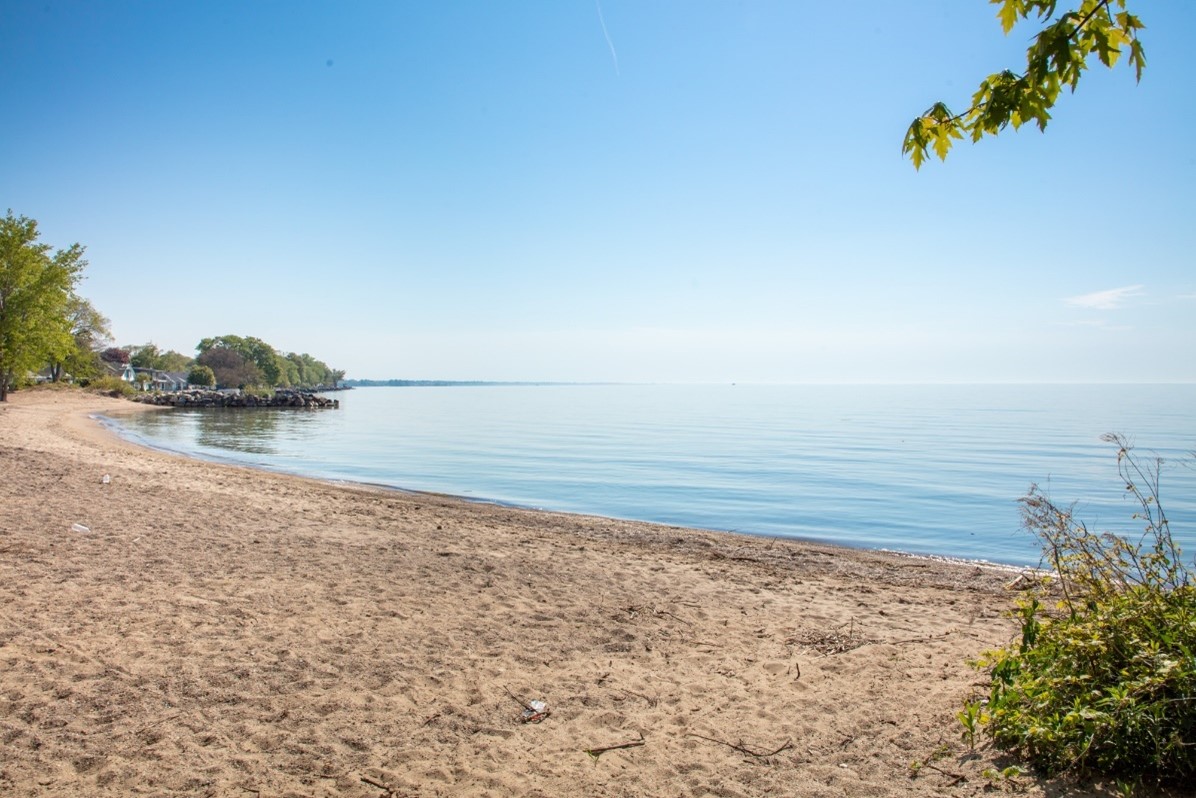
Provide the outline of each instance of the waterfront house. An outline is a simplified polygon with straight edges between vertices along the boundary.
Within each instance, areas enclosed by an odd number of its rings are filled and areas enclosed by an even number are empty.
[[[133,367],[134,374],[145,374],[144,382],[146,390],[152,390],[168,392],[183,390],[189,387],[186,372],[173,372],[149,368]]]
[[[136,378],[136,370],[130,365],[107,361],[101,361],[106,374],[118,378],[123,381],[131,384],[135,382]]]

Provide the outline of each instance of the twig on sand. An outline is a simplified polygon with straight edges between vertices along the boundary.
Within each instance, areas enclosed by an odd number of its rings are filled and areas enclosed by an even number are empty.
[[[366,776],[361,776],[360,779],[362,782],[386,791],[389,795],[392,791],[392,789],[383,783],[376,781]]]
[[[658,616],[663,615],[671,617],[678,621],[687,625],[692,626],[692,622],[685,619],[673,613],[666,610],[656,609],[655,612]]]
[[[646,741],[641,731],[639,740],[626,743],[585,749],[585,753],[592,757],[596,762],[601,755],[609,751],[641,747],[646,745]]]
[[[690,733],[686,736],[694,737],[718,744],[726,746],[747,756],[755,758],[766,758],[771,757],[793,747],[791,740],[788,740],[780,746],[774,750],[766,752],[753,750],[741,741],[736,744],[731,743],[715,738],[695,733]]]
[[[947,784],[948,787],[953,786],[959,783],[967,780],[965,775],[948,771],[938,767],[932,763],[928,762],[922,762],[923,766],[931,769],[943,775],[950,777],[953,780]]]
[[[625,694],[640,698],[646,702],[652,708],[656,707],[659,702],[659,697],[656,698],[640,693],[622,688],[614,688]]]
[[[936,641],[945,639],[951,636],[955,630],[944,632],[944,633],[919,637],[894,640],[890,640],[876,641],[881,644],[890,645],[898,645]]]

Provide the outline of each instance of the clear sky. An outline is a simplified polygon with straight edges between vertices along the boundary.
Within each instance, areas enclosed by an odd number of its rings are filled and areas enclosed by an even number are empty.
[[[1196,381],[1196,61],[1188,47],[1196,6],[1187,0],[1130,3],[1144,20],[1148,67],[1139,86],[1130,68],[1096,69],[1058,105],[1046,135],[1027,129],[957,149],[916,172],[899,152],[908,121],[938,99],[961,111],[985,74],[1022,65],[1031,25],[1005,35],[985,0],[755,1],[540,0],[536,2],[161,2],[9,0],[0,5],[0,207],[39,220],[45,242],[85,244],[90,265],[80,292],[110,318],[118,344],[157,343],[192,355],[199,338],[221,334],[256,335],[283,351],[307,352],[360,378],[714,382],[823,382]]]

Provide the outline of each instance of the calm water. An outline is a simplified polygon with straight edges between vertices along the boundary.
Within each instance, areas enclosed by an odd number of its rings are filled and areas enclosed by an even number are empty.
[[[1130,531],[1137,528],[1116,474],[1115,449],[1098,438],[1107,431],[1128,434],[1141,452],[1154,451],[1175,465],[1164,471],[1163,498],[1175,534],[1189,555],[1196,552],[1196,469],[1189,465],[1196,443],[1196,386],[489,386],[432,388],[361,388],[337,394],[342,408],[332,411],[174,410],[119,419],[124,435],[160,448],[306,475],[444,493],[527,506],[722,530],[1018,564],[1037,563],[1037,547],[1021,527],[1016,500],[1035,481],[1062,503],[1078,502],[1079,515],[1093,527]]]

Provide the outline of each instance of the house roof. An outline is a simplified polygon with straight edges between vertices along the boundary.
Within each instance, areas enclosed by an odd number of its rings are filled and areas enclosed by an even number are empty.
[[[134,367],[135,373],[145,373],[149,374],[152,380],[181,382],[187,383],[188,372],[168,371],[157,369],[141,367]]]

